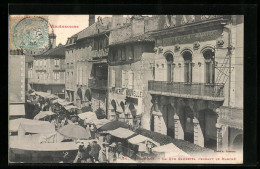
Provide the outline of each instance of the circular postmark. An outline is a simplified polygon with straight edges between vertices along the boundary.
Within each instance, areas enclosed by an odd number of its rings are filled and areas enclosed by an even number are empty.
[[[43,18],[39,17],[26,17],[28,18],[24,18],[21,20],[13,27],[12,32],[12,40],[14,44],[18,49],[22,49],[24,54],[31,55],[39,55],[45,53],[50,48],[49,33],[49,25],[47,20]]]

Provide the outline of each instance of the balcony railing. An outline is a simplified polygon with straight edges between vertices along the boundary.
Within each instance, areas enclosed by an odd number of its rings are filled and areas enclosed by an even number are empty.
[[[63,79],[56,80],[54,79],[55,80],[51,79],[41,79],[29,78],[28,81],[29,83],[42,84],[64,84],[65,86],[65,80]]]
[[[148,84],[148,91],[152,93],[152,92],[157,93],[165,94],[174,95],[181,97],[186,97],[188,98],[193,96],[206,97],[204,96],[213,97],[224,98],[223,92],[224,84],[216,84],[196,83],[188,83],[178,82],[158,81],[149,81]]]
[[[102,80],[92,79],[88,79],[88,86],[89,88],[100,89],[105,89],[103,90],[107,89],[107,80]]]

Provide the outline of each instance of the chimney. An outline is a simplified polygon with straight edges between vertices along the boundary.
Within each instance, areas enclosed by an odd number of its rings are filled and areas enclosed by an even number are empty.
[[[95,23],[95,15],[89,15],[89,26],[90,26]]]
[[[122,26],[124,22],[124,20],[123,15],[112,15],[112,29],[118,28]]]
[[[51,32],[53,33],[49,34],[49,39],[51,47],[51,48],[55,48],[56,46],[56,36],[53,31]]]

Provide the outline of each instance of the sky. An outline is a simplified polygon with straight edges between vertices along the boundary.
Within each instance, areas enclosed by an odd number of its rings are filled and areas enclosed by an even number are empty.
[[[87,27],[88,27],[89,21],[88,23],[89,16],[87,15],[48,15],[48,20],[51,25],[55,25],[60,26],[58,25],[65,26],[77,26],[77,28],[53,28],[54,32],[56,35],[56,45],[58,45],[60,43],[64,45],[66,44],[67,38],[79,32]],[[110,17],[113,15],[96,15],[95,17],[96,21],[99,16],[103,18],[104,17]]]

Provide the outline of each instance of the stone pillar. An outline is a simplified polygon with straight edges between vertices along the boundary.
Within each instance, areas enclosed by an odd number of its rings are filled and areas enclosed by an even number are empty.
[[[197,119],[195,116],[193,120],[194,126],[194,144],[196,144],[202,147],[204,147],[204,136],[199,123],[198,119]]]
[[[175,139],[185,140],[184,139],[184,133],[180,120],[178,115],[176,113],[174,116],[174,120],[175,134]]]
[[[217,133],[217,150],[221,150],[222,148],[223,143],[222,145],[223,142],[222,131],[222,125],[221,125],[218,123],[216,123]]]

